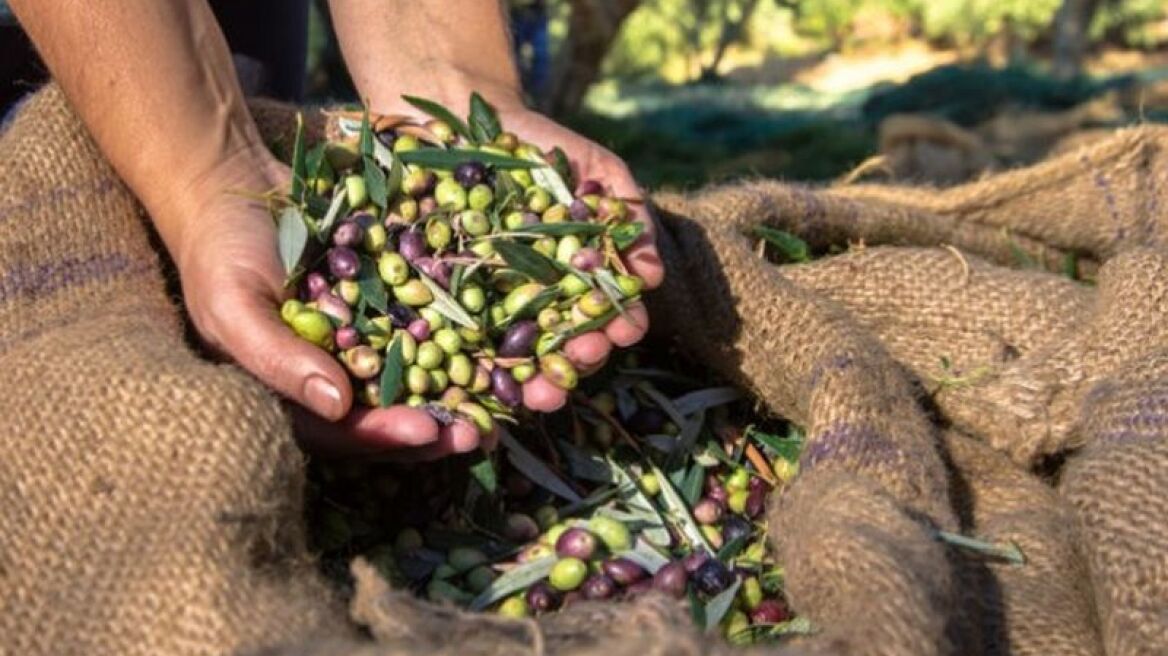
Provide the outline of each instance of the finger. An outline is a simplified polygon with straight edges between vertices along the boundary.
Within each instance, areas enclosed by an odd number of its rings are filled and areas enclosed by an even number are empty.
[[[355,455],[370,455],[403,450],[411,450],[436,444],[440,438],[439,425],[425,410],[398,405],[379,409],[355,408],[340,422],[331,422],[298,408],[292,410],[297,436],[306,450],[325,457],[335,457]]]
[[[649,319],[648,314],[643,304],[637,303],[626,308],[627,318],[623,316],[618,316],[605,326],[603,330],[608,340],[619,347],[628,347],[640,341],[647,332],[649,325]]]
[[[523,391],[524,405],[532,410],[540,412],[553,412],[559,409],[566,403],[567,393],[562,389],[553,384],[542,375],[537,375],[523,385]]]
[[[460,419],[451,425],[440,428],[438,439],[435,443],[420,447],[403,449],[383,453],[381,459],[386,461],[404,463],[433,461],[454,455],[472,451],[479,447],[481,443],[477,428],[468,421]]]
[[[643,279],[647,289],[656,289],[664,279],[664,266],[656,247],[656,226],[643,201],[643,193],[628,172],[627,168],[621,165],[621,174],[613,176],[612,185],[613,192],[621,197],[637,201],[628,203],[634,219],[644,225],[644,232],[624,253],[622,257],[630,271]]]
[[[347,375],[340,365],[323,350],[297,337],[277,315],[275,310],[262,297],[240,294],[223,298],[215,310],[212,320],[215,324],[214,334],[219,336],[218,346],[240,364],[282,395],[299,403],[326,419],[338,420],[344,417],[352,402],[352,394]]]
[[[580,370],[595,368],[598,363],[603,363],[611,351],[612,344],[602,331],[592,331],[569,339],[565,344],[563,350],[564,355]]]

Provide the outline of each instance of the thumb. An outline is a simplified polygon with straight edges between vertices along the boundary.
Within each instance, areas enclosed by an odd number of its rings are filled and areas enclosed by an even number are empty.
[[[324,419],[335,421],[342,419],[347,413],[352,402],[352,391],[347,374],[338,362],[321,349],[297,337],[280,318],[276,309],[267,304],[262,297],[244,297],[234,304],[230,320],[235,329],[218,331],[221,348],[240,364],[282,395],[309,409]]]

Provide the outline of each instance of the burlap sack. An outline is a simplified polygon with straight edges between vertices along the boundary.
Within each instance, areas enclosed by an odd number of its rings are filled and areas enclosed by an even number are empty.
[[[1158,226],[1148,193],[1159,136],[1146,128],[1038,168],[939,193],[858,187],[819,191],[768,183],[658,199],[663,209],[661,247],[670,275],[651,306],[655,324],[768,405],[808,427],[809,443],[799,478],[771,509],[770,529],[787,569],[791,602],[820,630],[781,653],[917,654],[1096,653],[1153,653],[1162,643],[1165,612],[1163,489],[1163,358],[1135,367],[1147,354],[1168,351],[1151,321],[1163,312],[1158,250],[1158,229],[1142,237],[1100,229],[1094,217],[1113,206],[1121,226]],[[0,358],[13,388],[0,403],[12,418],[1,433],[0,494],[0,653],[544,654],[721,653],[723,647],[690,629],[684,611],[658,597],[634,607],[586,606],[533,623],[467,616],[406,598],[357,565],[358,592],[350,613],[380,644],[356,637],[306,554],[300,507],[303,465],[276,400],[238,369],[201,362],[187,347],[141,212],[98,155],[55,88],[35,98],[0,141],[9,174],[0,183]],[[869,249],[799,267],[774,267],[755,256],[749,229],[761,222],[795,230],[817,244],[851,241],[924,246],[953,243],[966,251]],[[1104,265],[1095,291],[1046,275],[991,266],[1014,261],[1019,243],[1052,269],[1070,249]],[[1029,559],[1023,568],[994,563],[946,548],[934,538],[939,527],[1017,542]],[[1086,445],[1062,476],[1061,496],[1020,465],[1073,444]],[[260,120],[270,140],[286,144],[289,108],[263,104]],[[1027,406],[1005,392],[1036,382],[1040,388]],[[1145,195],[1106,200],[1115,188]]]

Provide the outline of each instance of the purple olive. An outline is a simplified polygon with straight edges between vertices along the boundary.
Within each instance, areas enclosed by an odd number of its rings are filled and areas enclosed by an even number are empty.
[[[397,136],[395,131],[391,130],[384,130],[376,133],[376,138],[384,145],[388,148],[392,149]]]
[[[693,578],[698,589],[705,594],[714,595],[734,584],[735,576],[726,566],[716,559],[710,558],[693,573]]]
[[[723,508],[718,502],[708,498],[703,498],[694,506],[693,511],[694,518],[700,523],[707,525],[713,525],[718,523],[722,516]]]
[[[501,367],[496,367],[490,372],[492,394],[502,403],[506,406],[514,408],[522,404],[523,398],[523,388],[515,379],[509,371]]]
[[[598,180],[589,179],[581,182],[576,191],[576,196],[579,197],[591,195],[600,195],[604,193],[603,185]]]
[[[563,532],[555,544],[556,553],[563,557],[577,558],[583,561],[590,560],[597,550],[597,538],[585,529],[574,527]]]
[[[722,529],[723,538],[727,544],[741,537],[752,535],[753,528],[750,522],[738,515],[730,515],[723,518]]]
[[[686,572],[692,574],[703,565],[711,558],[710,554],[704,550],[699,550],[685,557],[682,562]]]
[[[485,165],[477,161],[469,161],[458,165],[454,171],[454,178],[464,188],[469,189],[484,182],[487,171]]]
[[[594,574],[586,580],[582,586],[581,591],[585,598],[591,600],[602,600],[610,598],[616,593],[617,587],[613,579],[604,574]]]
[[[430,195],[426,195],[419,199],[418,200],[418,217],[425,218],[437,211],[438,207],[438,203],[434,196]]]
[[[687,583],[687,573],[683,564],[679,561],[674,561],[662,567],[653,576],[653,589],[679,599],[685,595]]]
[[[660,433],[668,419],[667,415],[660,409],[653,407],[644,406],[639,408],[630,416],[626,422],[627,428],[634,433],[641,435],[647,435]]]
[[[530,609],[537,613],[543,613],[555,610],[562,604],[562,595],[545,581],[539,581],[531,586],[526,593],[526,600]]]
[[[523,212],[523,225],[533,225],[541,223],[541,216],[533,212]]]
[[[534,345],[539,333],[539,328],[536,322],[532,320],[526,320],[515,323],[507,329],[502,339],[497,352],[500,357],[526,357],[532,355]]]
[[[452,267],[450,263],[441,259],[430,257],[420,257],[412,262],[421,272],[445,289],[449,289],[452,273]]]
[[[625,596],[629,598],[633,598],[647,593],[654,589],[653,583],[653,579],[645,579],[628,586],[625,590]]]
[[[339,297],[330,292],[320,295],[315,301],[319,310],[325,314],[335,319],[342,325],[347,325],[352,322],[353,317],[351,308]]]
[[[517,498],[521,498],[526,496],[534,490],[534,484],[529,478],[517,472],[510,472],[505,479],[505,487],[508,495]]]
[[[729,494],[724,486],[720,484],[715,484],[714,486],[707,489],[706,498],[716,503],[725,508],[728,502]]]
[[[407,230],[400,235],[399,240],[398,252],[408,261],[412,262],[417,259],[423,257],[427,254],[427,248],[424,234],[418,230]]]
[[[583,247],[571,257],[570,262],[571,266],[586,272],[590,272],[604,265],[604,257],[602,253],[595,248],[589,247]]]
[[[592,210],[582,199],[574,199],[569,208],[569,215],[573,221],[587,221],[592,215]]]
[[[790,619],[791,615],[790,611],[783,601],[776,599],[764,599],[751,611],[750,615],[752,623],[757,624],[776,624],[781,623]]]
[[[330,291],[330,286],[325,276],[318,272],[312,272],[307,275],[304,284],[304,289],[308,300],[314,300],[322,294]]]
[[[430,338],[431,331],[430,324],[424,319],[419,318],[412,321],[408,324],[407,330],[414,339],[419,342],[423,342]]]
[[[334,245],[352,248],[362,244],[364,237],[364,229],[355,221],[345,221],[338,226],[333,234],[333,241]]]
[[[405,328],[411,323],[419,318],[417,312],[408,306],[398,302],[394,302],[388,306],[388,316],[393,327],[398,328]]]
[[[628,586],[643,580],[647,574],[644,569],[632,561],[624,558],[615,558],[604,562],[601,567],[604,573],[618,584],[622,586]]]
[[[357,253],[348,247],[338,246],[329,250],[327,258],[330,272],[337,278],[347,280],[351,280],[356,278],[360,270],[360,261]]]
[[[751,492],[755,492],[760,491],[764,492],[769,492],[771,488],[769,483],[764,479],[758,476],[752,476],[749,481],[747,489]]]
[[[360,335],[354,327],[350,326],[343,326],[337,330],[334,337],[337,348],[344,351],[354,348],[360,344]]]
[[[763,488],[759,488],[748,493],[745,508],[745,512],[747,516],[753,519],[759,517],[765,509],[768,489]]]

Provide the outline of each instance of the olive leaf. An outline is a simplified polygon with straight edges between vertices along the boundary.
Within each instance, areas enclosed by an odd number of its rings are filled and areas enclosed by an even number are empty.
[[[621,222],[609,230],[609,235],[612,239],[614,244],[618,250],[623,251],[630,247],[644,232],[646,226],[641,222],[637,221]]]
[[[702,489],[705,478],[705,468],[699,463],[695,462],[690,468],[680,486],[679,491],[689,505],[694,505],[700,500],[702,493]]]
[[[367,107],[363,113],[360,129],[359,143],[360,153],[363,157],[371,157],[374,153],[374,138],[369,119],[369,113]]]
[[[401,97],[411,105],[431,116],[447,124],[459,135],[469,140],[475,140],[470,130],[465,122],[439,103],[416,96],[404,95]]]
[[[380,391],[379,406],[384,407],[391,406],[401,392],[404,366],[404,361],[402,339],[399,333],[392,341],[388,349],[382,373],[380,379]]]
[[[573,235],[587,237],[603,234],[606,228],[602,224],[587,222],[573,222],[538,224],[526,226],[514,233],[505,233],[497,236],[501,237],[516,236],[551,236],[558,237]]]
[[[803,450],[804,441],[801,436],[791,437],[782,437],[761,431],[752,425],[747,427],[744,432],[746,438],[757,442],[771,452],[791,462],[797,462]]]
[[[301,202],[306,189],[307,171],[307,166],[305,150],[305,133],[303,115],[298,112],[296,116],[296,129],[292,160],[292,177],[291,194],[294,200]]]
[[[641,535],[652,544],[663,548],[668,547],[671,541],[669,532],[665,526],[665,519],[657,508],[645,494],[625,469],[618,464],[609,456],[604,457],[616,476],[623,493],[622,498],[630,510],[641,513],[655,525],[642,531]],[[668,484],[660,474],[663,489]]]
[[[366,155],[363,159],[363,175],[370,200],[379,208],[383,210],[388,207],[388,190],[386,174],[377,164],[372,156]]]
[[[537,346],[537,355],[542,356],[559,348],[569,339],[581,334],[602,328],[619,314],[618,310],[614,307],[600,316],[556,334],[555,338],[545,341],[541,346]]]
[[[495,168],[504,170],[513,169],[531,169],[539,165],[530,161],[513,157],[475,150],[455,149],[421,148],[400,153],[396,157],[405,164],[413,164],[429,168],[451,170],[468,161],[476,161]]]
[[[727,564],[735,557],[739,554],[746,545],[750,537],[749,535],[739,535],[739,536],[724,544],[718,551],[715,557],[720,561]]]
[[[810,262],[810,249],[805,241],[791,233],[767,226],[757,226],[754,231],[756,235],[775,246],[786,261],[795,262]]]
[[[481,611],[496,602],[510,595],[525,589],[537,582],[546,578],[557,561],[555,557],[547,556],[526,563],[508,571],[494,581],[468,605],[470,611]]]
[[[566,154],[561,147],[557,146],[552,149],[553,168],[559,175],[566,185],[574,189],[576,186],[570,162]]]
[[[472,330],[478,330],[479,326],[471,315],[444,289],[434,281],[423,273],[416,271],[417,275],[430,291],[434,299],[429,306],[449,320]]]
[[[498,171],[494,178],[494,193],[495,197],[505,199],[498,204],[500,208],[505,207],[509,203],[511,199],[521,198],[523,194],[523,188],[514,179],[511,174],[505,171]]]
[[[724,386],[698,390],[687,393],[672,400],[673,407],[681,414],[687,416],[699,411],[726,404],[741,399],[742,395],[736,388]]]
[[[589,481],[611,484],[618,484],[621,480],[613,470],[610,464],[600,457],[582,449],[563,439],[557,439],[558,449],[565,459],[568,471],[573,477]]]
[[[459,264],[455,264],[452,269],[450,284],[450,292],[451,296],[457,298],[461,288],[465,273],[466,266]]]
[[[545,284],[553,284],[559,281],[562,276],[551,260],[528,246],[507,240],[498,240],[494,242],[495,251],[504,259],[510,267],[538,282]]]
[[[333,198],[327,210],[317,226],[317,237],[320,242],[326,244],[328,243],[335,223],[345,205],[347,195],[343,186],[338,185],[334,189]]]
[[[326,171],[332,171],[325,157],[326,143],[319,143],[307,150],[305,173],[306,177],[317,177]],[[328,169],[323,169],[323,167],[328,167]]]
[[[361,297],[371,307],[383,314],[388,313],[388,299],[384,285],[378,273],[377,267],[373,260],[365,256],[361,256],[358,286]]]
[[[538,165],[530,171],[533,179],[536,184],[550,192],[557,202],[566,205],[571,205],[574,199],[571,192],[567,187],[564,181],[556,170],[547,164],[546,160],[539,153],[531,152],[526,155],[527,159]]]
[[[492,143],[502,131],[499,119],[493,107],[478,93],[474,92],[471,96],[470,103],[470,113],[468,123],[474,141],[481,143]]]
[[[489,454],[484,451],[480,453],[480,458],[475,464],[470,467],[470,472],[483,491],[489,495],[494,496],[498,490],[498,479],[494,464]]]
[[[393,159],[391,163],[388,167],[389,173],[386,183],[387,189],[387,208],[390,201],[391,203],[401,190],[402,182],[405,174],[404,167],[399,160]]]
[[[498,430],[501,443],[508,449],[508,459],[515,468],[536,484],[570,502],[578,502],[582,500],[579,495],[541,460],[529,451],[501,425]]]
[[[295,206],[288,206],[282,211],[278,219],[278,251],[286,273],[290,275],[296,270],[305,251],[309,235],[305,217],[299,208]]]
[[[661,497],[665,505],[674,519],[679,530],[695,549],[699,548],[712,551],[702,532],[690,513],[689,509],[663,471],[654,464],[650,463],[651,469],[658,479],[661,490]]]
[[[624,558],[637,564],[651,574],[655,574],[659,569],[670,563],[669,559],[662,555],[650,544],[639,536],[638,537],[632,549],[619,552],[613,555],[620,558]]]
[[[740,578],[733,585],[719,593],[706,604],[704,614],[705,618],[705,622],[704,626],[705,630],[710,631],[717,627],[730,609],[735,599],[735,597],[742,583]]]
[[[666,466],[671,470],[683,465],[695,446],[697,438],[705,423],[705,410],[699,410],[693,418],[684,423],[669,455]]]

